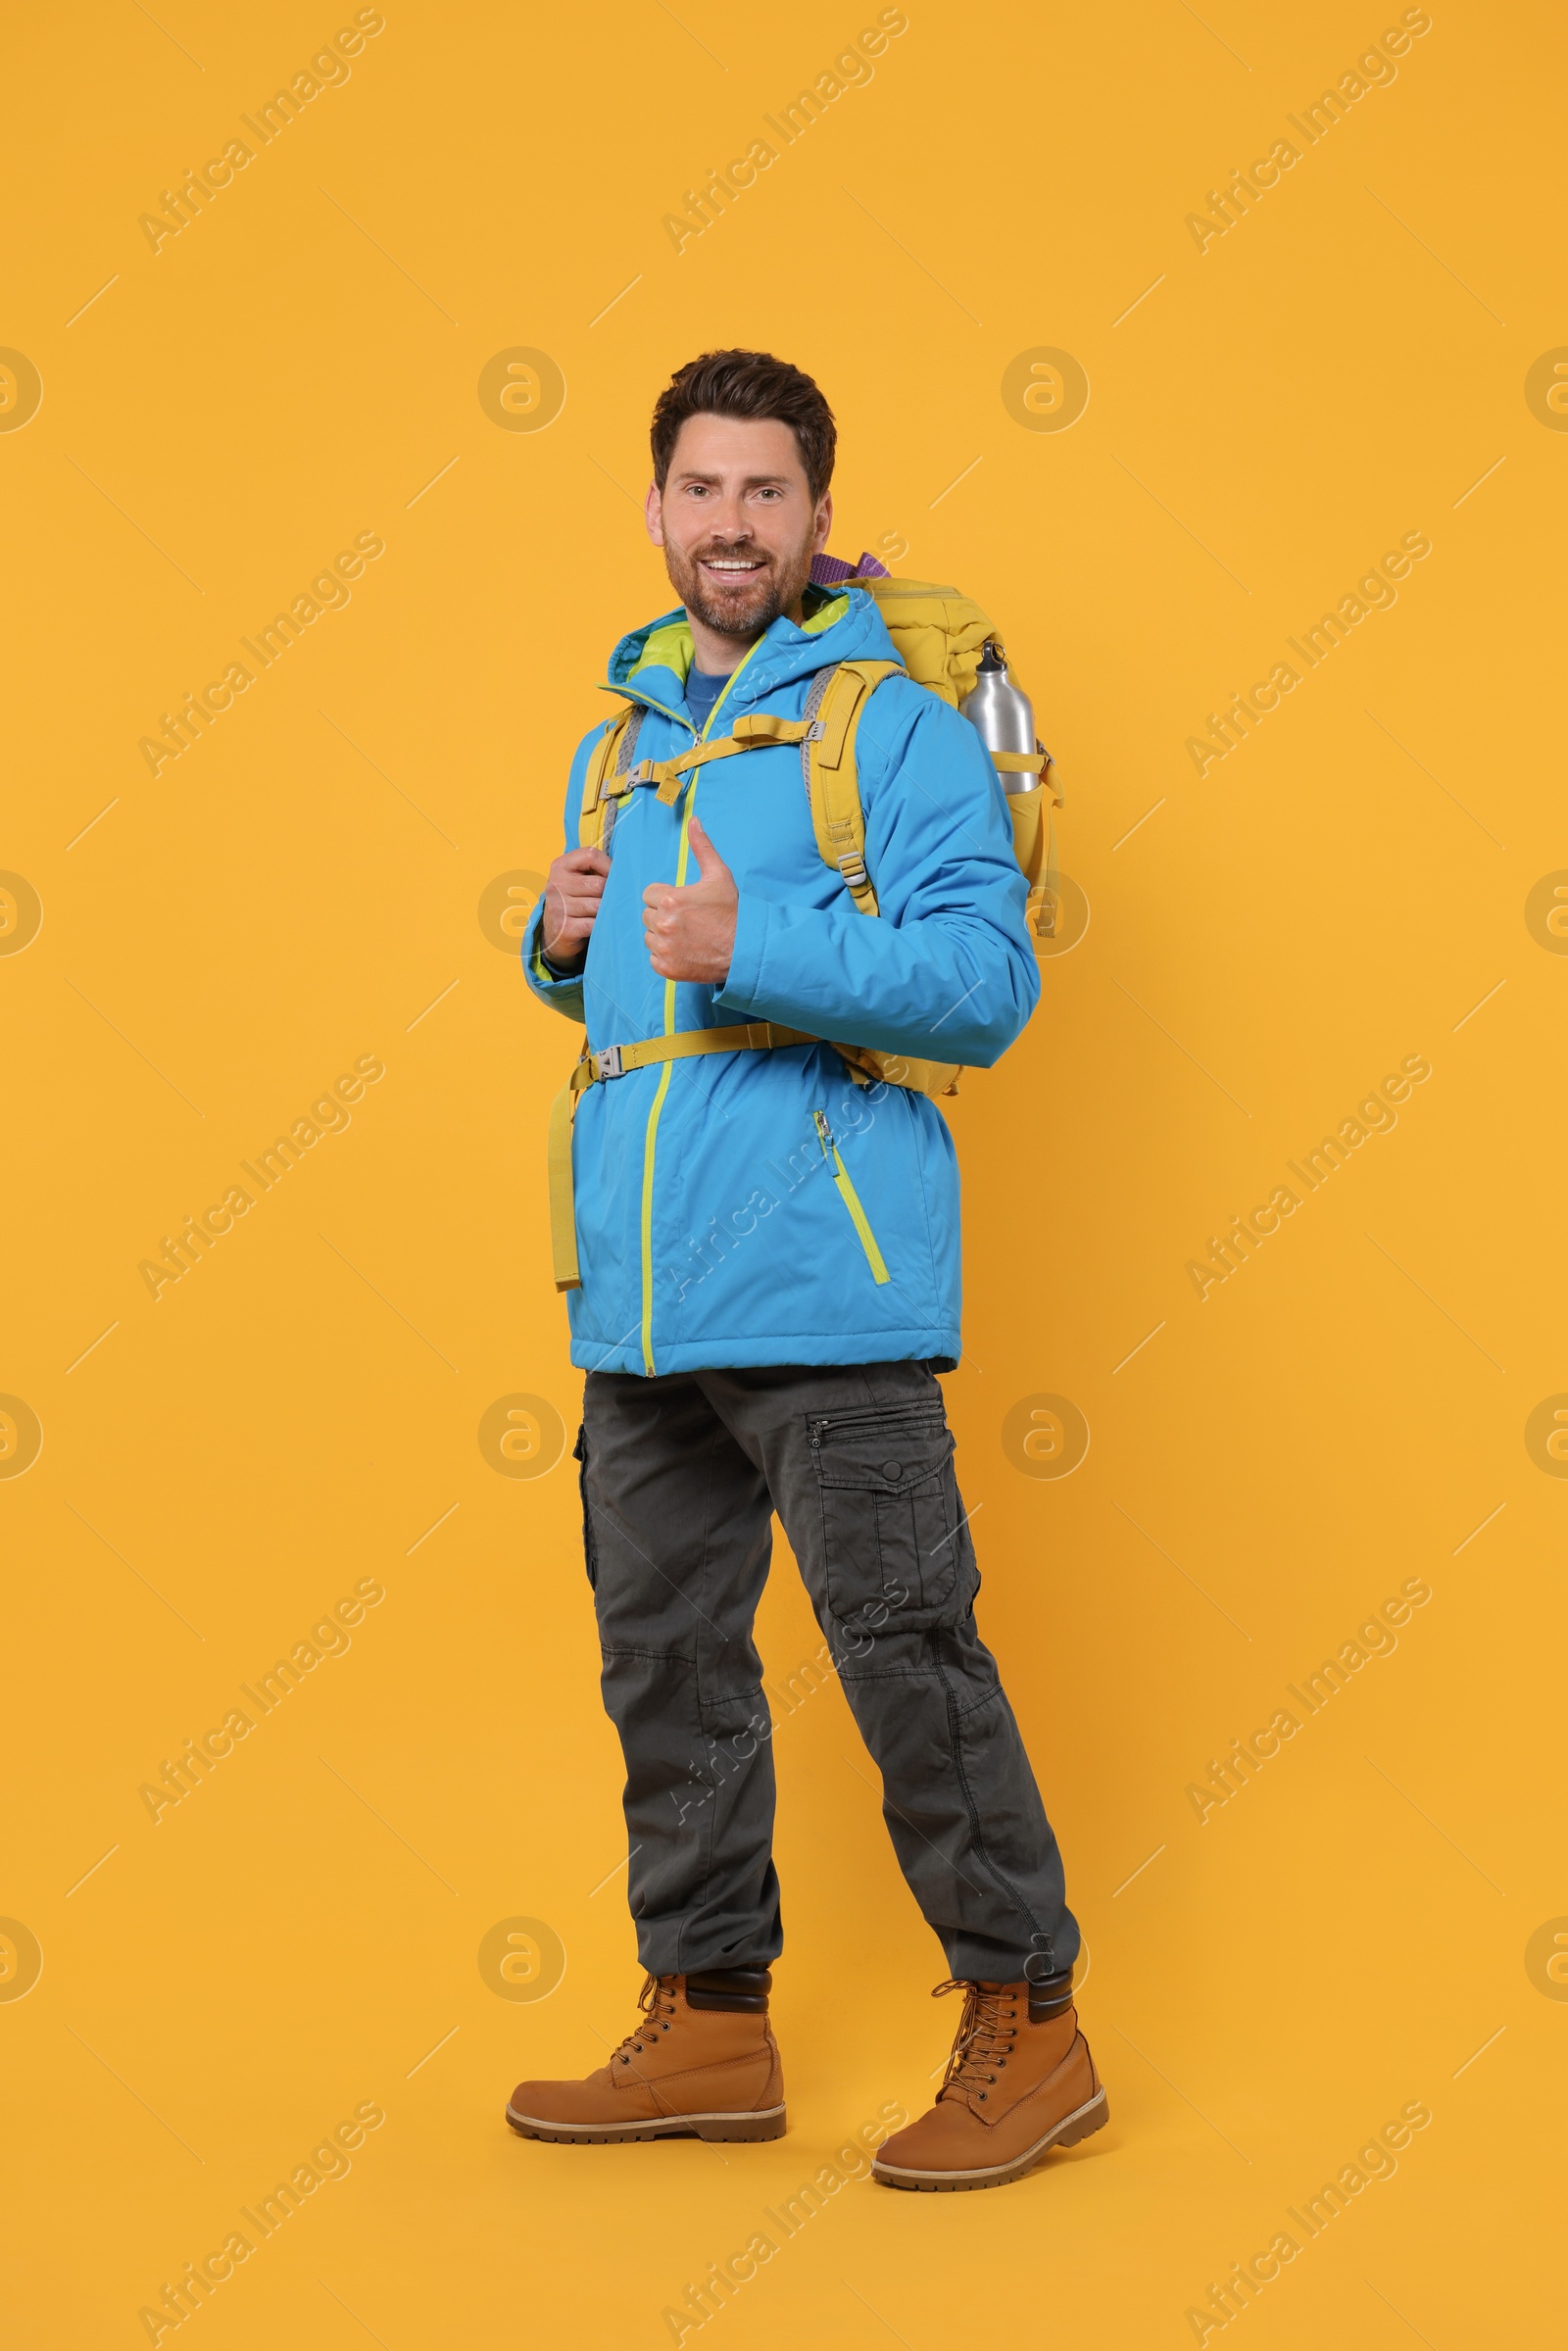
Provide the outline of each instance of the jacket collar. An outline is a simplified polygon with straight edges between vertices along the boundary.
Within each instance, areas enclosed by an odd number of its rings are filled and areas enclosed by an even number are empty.
[[[869,594],[850,586],[833,593],[808,588],[805,620],[799,625],[781,614],[749,653],[724,701],[724,712],[755,705],[766,695],[846,659],[898,660],[892,641]],[[620,639],[612,656],[606,691],[630,694],[677,719],[685,720],[685,683],[692,661],[692,638],[684,608],[677,608]]]

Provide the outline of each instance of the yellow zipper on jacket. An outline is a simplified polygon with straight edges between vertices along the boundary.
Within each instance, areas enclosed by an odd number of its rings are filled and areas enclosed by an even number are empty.
[[[824,1113],[819,1108],[812,1113],[824,1158],[829,1159],[835,1170],[834,1181],[852,1218],[876,1284],[887,1284],[890,1276],[867,1218],[843,1162]]]
[[[641,1208],[641,1264],[642,1286],[641,1343],[645,1376],[654,1376],[653,1326],[654,1282],[652,1234],[657,1128],[674,1067],[673,1061],[664,1062],[646,1125]],[[700,770],[693,770],[684,789],[675,886],[684,886],[689,858],[689,827],[694,808]],[[735,680],[763,639],[757,639],[722,689],[697,740],[706,741]],[[663,1001],[663,1034],[674,1035],[677,982],[665,981]]]

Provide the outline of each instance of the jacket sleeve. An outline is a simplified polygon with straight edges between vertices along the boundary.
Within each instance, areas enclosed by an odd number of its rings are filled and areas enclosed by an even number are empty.
[[[1039,971],[1024,918],[1028,886],[1016,863],[1004,796],[978,734],[956,710],[913,683],[894,678],[876,691],[859,724],[856,753],[865,828],[865,858],[878,898],[879,918],[859,914],[847,892],[823,909],[741,894],[734,955],[716,1008],[747,1019],[765,1019],[849,1044],[982,1068],[995,1062],[1023,1028],[1039,996]]]
[[[543,893],[530,910],[521,938],[521,960],[525,980],[539,1000],[578,1024],[584,1021],[583,986],[585,963],[569,974],[557,974],[544,958],[542,940],[544,898]],[[613,719],[592,730],[579,745],[570,768],[564,810],[564,837],[567,848],[577,845],[580,810],[587,765],[592,752]]]

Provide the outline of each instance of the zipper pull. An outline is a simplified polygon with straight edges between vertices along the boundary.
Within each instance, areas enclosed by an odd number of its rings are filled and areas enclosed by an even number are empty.
[[[834,1146],[834,1140],[823,1110],[815,1109],[812,1114],[824,1158],[828,1157]]]

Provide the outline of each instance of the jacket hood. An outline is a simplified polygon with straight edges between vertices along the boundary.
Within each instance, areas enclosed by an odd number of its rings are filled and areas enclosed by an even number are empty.
[[[850,586],[832,593],[810,586],[806,591],[806,616],[800,625],[782,615],[775,619],[743,660],[724,707],[753,703],[781,685],[792,684],[841,661],[857,659],[898,661],[899,657],[877,608],[869,594]],[[632,693],[672,715],[684,718],[685,682],[692,662],[693,641],[684,608],[678,608],[623,636],[612,655],[606,691]]]

